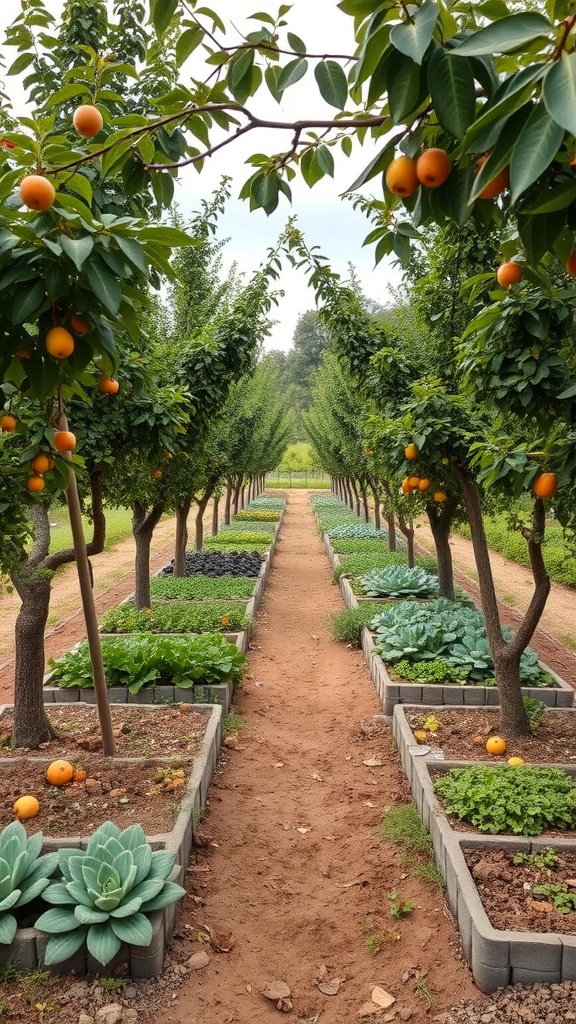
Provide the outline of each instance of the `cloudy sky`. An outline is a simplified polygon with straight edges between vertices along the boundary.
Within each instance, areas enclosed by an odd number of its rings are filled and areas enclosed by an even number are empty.
[[[190,167],[181,173],[175,196],[184,215],[197,209],[200,203],[218,183],[222,174],[232,175],[232,199],[220,224],[220,236],[229,238],[224,255],[225,265],[234,262],[247,273],[255,269],[265,256],[267,248],[274,245],[289,216],[295,215],[309,245],[317,245],[336,271],[347,277],[349,261],[355,265],[366,295],[381,302],[387,301],[389,284],[398,278],[398,272],[384,261],[374,269],[373,249],[361,247],[370,226],[361,213],[354,212],[350,203],[339,198],[374,153],[369,140],[348,159],[335,150],[336,170],[334,180],[326,177],[311,190],[298,177],[292,182],[293,204],[281,200],[278,210],[268,218],[263,211],[249,212],[248,205],[236,198],[242,184],[253,171],[244,162],[252,152],[279,152],[290,144],[290,132],[250,133],[207,161],[200,175]],[[309,51],[317,53],[348,53],[351,46],[351,20],[339,11],[334,0],[294,0],[288,17],[290,28],[303,39]],[[310,72],[308,76],[286,92],[281,107],[265,92],[248,104],[255,113],[268,119],[288,120],[332,117],[334,111],[321,100]],[[307,288],[303,273],[286,268],[279,285],[286,294],[272,314],[278,322],[265,347],[289,349],[298,315],[314,307],[314,294]],[[279,0],[212,0],[212,4],[224,19],[229,19],[241,30],[257,23],[245,21],[249,15],[260,9],[276,11]],[[4,28],[20,11],[20,0],[1,0],[0,29]],[[61,0],[45,0],[46,7],[56,16],[61,9]],[[14,58],[14,51],[5,49],[3,53],[7,66]],[[380,182],[377,177],[371,184],[377,190]],[[6,82],[12,93],[13,79]]]

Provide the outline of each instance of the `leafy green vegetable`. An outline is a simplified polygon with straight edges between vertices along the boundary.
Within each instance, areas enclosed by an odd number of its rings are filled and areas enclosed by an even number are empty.
[[[280,517],[280,512],[268,509],[253,509],[247,508],[235,514],[234,518],[238,520],[250,521],[275,522],[279,521]]]
[[[183,688],[199,685],[207,685],[229,679],[235,684],[239,683],[247,660],[236,646],[219,634],[185,637],[166,637],[143,633],[119,637],[102,638],[102,650],[107,686],[127,686],[131,693],[138,693],[143,686],[158,683],[170,683]],[[54,684],[61,687],[93,688],[92,669],[87,641],[85,640],[58,660],[50,659]]]
[[[382,596],[397,597],[409,595],[424,597],[437,594],[438,588],[438,577],[428,573],[420,567],[411,568],[407,566],[390,565],[383,568],[375,568],[357,577],[357,582],[362,591],[369,596],[376,597]]]
[[[378,529],[369,523],[361,522],[356,523],[346,524],[338,526],[334,526],[327,531],[328,535],[331,540],[340,539],[363,539],[386,540],[388,535],[386,530]]]
[[[445,659],[436,658],[429,661],[413,663],[406,659],[396,663],[394,667],[394,676],[409,681],[417,681],[423,684],[465,685],[469,680],[468,674],[465,668],[450,665]]]
[[[219,533],[206,539],[204,546],[210,549],[218,548],[224,546],[229,546],[235,543],[243,545],[262,545],[269,546],[271,541],[270,534],[266,532],[244,531],[234,531],[231,529]]]
[[[133,604],[127,602],[116,606],[102,616],[100,628],[103,633],[160,632],[165,633],[198,633],[219,631],[231,631],[245,628],[251,621],[245,614],[245,605],[235,603],[230,600],[207,600],[200,602],[172,602],[168,604],[154,604],[151,609],[136,609]]]
[[[285,505],[284,499],[265,495],[261,495],[250,502],[246,507],[246,511],[260,510],[281,512]]]
[[[197,575],[189,577],[153,577],[150,582],[151,597],[165,600],[221,598],[230,598],[249,599],[254,591],[254,579],[249,577],[236,577],[228,575],[213,577]]]
[[[335,569],[334,576],[337,581],[343,576],[350,578],[354,587],[355,578],[359,575],[375,568],[383,568],[389,565],[406,565],[406,553],[401,550],[394,552],[389,552],[382,545],[382,550],[377,552],[362,552],[354,554],[345,554],[340,557],[341,564]],[[415,556],[415,565],[420,567],[431,573],[436,572],[436,560],[430,556]]]
[[[549,828],[572,829],[576,826],[576,783],[560,769],[524,765],[516,766],[477,766],[452,769],[434,783],[434,790],[442,799],[446,812],[470,823],[482,831],[494,834],[507,833],[523,835],[537,835]]]

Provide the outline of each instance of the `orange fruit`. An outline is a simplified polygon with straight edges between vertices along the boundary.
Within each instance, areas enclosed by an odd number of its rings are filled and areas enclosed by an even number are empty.
[[[99,382],[99,388],[102,393],[111,395],[115,394],[119,391],[120,385],[118,381],[108,376],[103,376]]]
[[[532,486],[533,491],[539,498],[546,499],[555,496],[557,488],[557,484],[556,475],[552,473],[540,473],[535,479]]]
[[[40,452],[31,460],[31,467],[34,472],[38,474],[42,474],[53,468],[54,464],[54,459],[42,452]]]
[[[53,444],[56,449],[61,452],[65,452],[72,451],[76,445],[76,436],[70,431],[61,430],[55,432],[53,439]]]
[[[408,494],[412,492],[412,487],[409,485],[408,478],[404,478],[401,484],[401,488],[404,494]]]
[[[157,479],[161,478],[162,474],[162,470],[158,468],[157,468],[153,470],[152,475],[155,479]]]
[[[53,184],[49,179],[42,175],[32,174],[23,178],[20,184],[19,189],[22,200],[27,207],[39,211],[43,211],[49,209],[53,204],[56,193]]]
[[[576,276],[576,251],[573,251],[570,255],[565,265],[565,268],[568,274],[572,276]]]
[[[78,783],[85,781],[87,774],[86,770],[80,769],[75,769],[73,775],[73,782]]]
[[[402,197],[408,197],[414,193],[420,184],[416,172],[416,162],[409,157],[404,155],[392,160],[387,169],[385,175],[385,180],[387,188],[395,195]]]
[[[436,188],[441,186],[447,179],[451,171],[452,164],[451,160],[446,151],[440,148],[430,148],[422,153],[419,157],[416,163],[416,172],[419,182],[425,186],[431,188]]]
[[[17,421],[15,417],[11,414],[8,413],[3,415],[0,419],[0,429],[2,432],[9,433],[15,430],[17,425]]]
[[[33,475],[28,479],[27,484],[29,491],[34,492],[38,492],[42,491],[45,487],[45,481],[41,475]]]
[[[103,118],[98,108],[90,104],[83,104],[76,109],[73,116],[73,124],[77,132],[82,136],[86,138],[91,138],[97,135],[103,127]]]
[[[506,290],[513,284],[517,283],[522,279],[523,273],[522,265],[514,261],[506,261],[500,265],[496,274],[497,280],[501,287]]]
[[[480,199],[492,199],[498,196],[508,187],[509,181],[509,169],[507,165],[485,186],[479,196]],[[488,158],[488,154],[478,161],[477,169],[479,173]]]
[[[428,490],[430,486],[430,480],[427,478],[421,478],[419,482],[418,488],[422,493]]]
[[[413,490],[419,489],[420,481],[420,477],[414,475],[407,478],[407,482],[409,487]]]
[[[88,326],[81,316],[74,314],[70,317],[70,325],[76,334],[82,335],[87,334],[89,330]]]
[[[48,783],[54,786],[61,786],[65,785],[71,781],[74,775],[74,768],[71,763],[63,759],[59,759],[50,763],[46,772],[46,778]]]
[[[445,501],[447,497],[446,493],[441,490],[439,490],[435,492],[433,496],[435,501],[440,503]]]
[[[521,757],[515,756],[511,756],[507,761],[508,765],[514,766],[521,765],[525,763]]]
[[[410,461],[417,460],[419,456],[419,451],[414,443],[410,443],[404,450],[404,454],[406,459]]]
[[[24,795],[16,800],[13,806],[13,812],[19,820],[22,820],[34,817],[39,813],[40,807],[39,801],[34,796],[28,795]]]
[[[494,756],[503,755],[506,750],[506,740],[499,736],[491,736],[486,742],[485,747],[488,753]]]
[[[172,460],[174,457],[172,453],[171,452],[167,452],[166,455],[166,459],[168,460]]]
[[[48,353],[55,358],[64,359],[70,356],[74,350],[74,341],[73,337],[68,330],[59,326],[55,326],[48,331],[45,342]]]

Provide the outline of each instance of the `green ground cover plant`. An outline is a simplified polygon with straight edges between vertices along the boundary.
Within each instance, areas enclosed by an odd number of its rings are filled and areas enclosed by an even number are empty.
[[[330,528],[327,532],[332,542],[336,540],[355,539],[386,540],[388,535],[386,530],[380,529],[376,529],[372,524],[364,522],[345,524]]]
[[[132,513],[130,509],[124,508],[111,508],[105,507],[106,523],[106,537],[104,550],[108,551],[116,544],[132,535]],[[50,510],[51,531],[50,546],[50,554],[73,546],[73,539],[67,511],[65,506],[53,505]],[[86,514],[83,518],[84,528],[88,537],[91,528],[89,518]]]
[[[467,668],[449,664],[445,659],[436,658],[429,661],[421,662],[412,662],[406,659],[401,660],[394,665],[392,674],[394,679],[400,679],[411,682],[418,682],[424,684],[465,685],[469,680]]]
[[[421,819],[415,804],[392,806],[386,813],[378,830],[381,837],[392,842],[400,849],[403,863],[408,866],[411,874],[415,877],[429,881],[440,888],[444,889],[444,879],[436,863],[431,835]]]
[[[265,522],[277,522],[280,518],[280,512],[278,511],[267,509],[254,509],[246,508],[235,514],[235,519],[242,521]]]
[[[365,552],[339,556],[341,563],[334,571],[334,580],[339,580],[343,575],[351,579],[353,589],[355,589],[355,577],[374,568],[383,568],[389,565],[406,565],[406,555],[404,551],[389,552],[384,548],[377,553]],[[435,573],[437,567],[436,560],[431,556],[415,556],[415,565],[420,567],[431,573]]]
[[[246,506],[246,510],[250,511],[257,510],[272,511],[281,512],[285,505],[284,499],[272,496],[262,495],[254,499]]]
[[[356,539],[350,538],[344,539],[330,539],[331,546],[334,552],[338,554],[351,554],[372,553],[377,554],[382,551],[387,552],[385,541],[380,539],[360,538]]]
[[[153,577],[150,582],[151,595],[153,599],[172,600],[181,600],[185,599],[198,600],[220,598],[242,599],[247,600],[253,595],[255,583],[254,579],[249,577],[236,577],[228,575],[213,577],[196,575],[189,577]]]
[[[494,677],[494,667],[481,612],[469,605],[441,598],[425,603],[406,601],[384,607],[375,617],[369,627],[376,633],[376,649],[385,662],[393,664],[405,660],[409,662],[424,662],[440,659],[466,670],[469,681],[480,683]],[[555,686],[554,678],[542,671],[535,651],[527,647],[521,656],[520,673],[522,682],[534,686]],[[509,638],[512,632],[504,625],[502,629],[505,638]]]
[[[172,684],[184,688],[215,683],[228,679],[235,685],[239,685],[247,659],[236,646],[220,634],[207,634],[191,637],[170,637],[144,633],[126,636],[102,638],[102,652],[107,685],[127,687],[131,693],[137,693],[143,686],[157,684]],[[49,663],[53,673],[52,684],[65,688],[72,687],[93,688],[92,670],[88,646],[85,639],[73,650],[68,652],[60,659],[51,659]]]
[[[381,606],[376,603],[366,601],[361,603],[358,608],[346,608],[339,612],[331,614],[328,618],[330,629],[335,640],[348,644],[359,647],[361,643],[361,634],[364,627],[368,628],[370,623]]]
[[[200,602],[172,602],[164,604],[154,604],[151,609],[136,609],[133,604],[128,602],[115,606],[102,616],[99,629],[104,633],[130,633],[137,632],[160,633],[198,633],[240,630],[250,624],[251,620],[246,617],[244,603],[236,603],[230,600],[207,600]]]
[[[573,829],[576,824],[576,783],[564,772],[558,769],[526,765],[506,766],[477,765],[466,768],[454,768],[434,782],[434,789],[442,801],[446,812],[470,823],[481,831],[493,834],[511,833],[521,835],[538,835],[547,829]]]
[[[205,546],[215,550],[220,547],[229,546],[236,543],[243,545],[265,545],[269,546],[271,542],[271,535],[266,532],[252,530],[250,531],[236,531],[232,529],[223,531],[216,535],[206,538],[205,542]]]
[[[545,565],[552,580],[570,586],[576,586],[576,557],[566,544],[562,527],[554,521],[548,521],[542,547]],[[485,529],[489,547],[498,552],[510,560],[529,567],[529,560],[526,542],[519,531],[511,529],[507,515],[503,513],[485,518]],[[458,533],[470,539],[470,529],[468,524],[461,524],[455,528]]]
[[[218,536],[205,538],[203,549],[204,553],[216,552],[220,552],[224,553],[229,552],[254,552],[260,554],[264,554],[270,547],[271,541],[269,536],[265,541],[256,543],[243,540],[238,540],[228,539],[228,535],[222,537]]]
[[[242,521],[232,518],[230,524],[221,525],[218,536],[225,535],[232,532],[245,534],[255,532],[255,525],[258,534],[265,534],[269,539],[275,532],[277,527],[277,523],[271,522],[259,522],[256,524],[251,521]]]
[[[356,580],[358,586],[362,592],[371,597],[388,597],[395,598],[407,596],[427,597],[438,594],[438,579],[436,575],[428,573],[420,567],[412,567],[397,565],[390,565],[383,568],[372,569],[358,576]]]

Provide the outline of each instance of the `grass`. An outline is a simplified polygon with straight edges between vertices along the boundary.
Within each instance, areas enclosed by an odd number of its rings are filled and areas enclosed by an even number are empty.
[[[361,643],[362,627],[368,627],[374,616],[383,610],[383,604],[362,601],[358,608],[346,609],[332,614],[327,618],[334,640],[359,647]]]
[[[106,536],[105,551],[109,549],[132,534],[132,513],[130,509],[124,508],[110,508],[105,510],[106,520]],[[50,509],[51,536],[50,553],[54,553],[73,545],[72,535],[66,508],[62,506],[56,506]],[[88,517],[83,515],[83,523],[87,540],[91,535],[91,525]]]
[[[242,730],[247,727],[247,722],[245,718],[237,713],[232,709],[223,719],[223,732],[225,737]]]
[[[552,580],[568,586],[576,586],[576,557],[565,542],[562,527],[556,521],[548,521],[542,548],[545,565]],[[527,544],[520,532],[511,528],[506,514],[501,513],[484,519],[484,524],[489,547],[498,552],[510,560],[528,567],[530,566]],[[470,539],[470,528],[466,523],[456,528],[457,532]]]
[[[389,808],[378,831],[381,837],[394,843],[401,851],[403,862],[408,866],[413,877],[428,881],[442,889],[444,885],[443,877],[436,863],[431,836],[418,814],[415,803]]]

